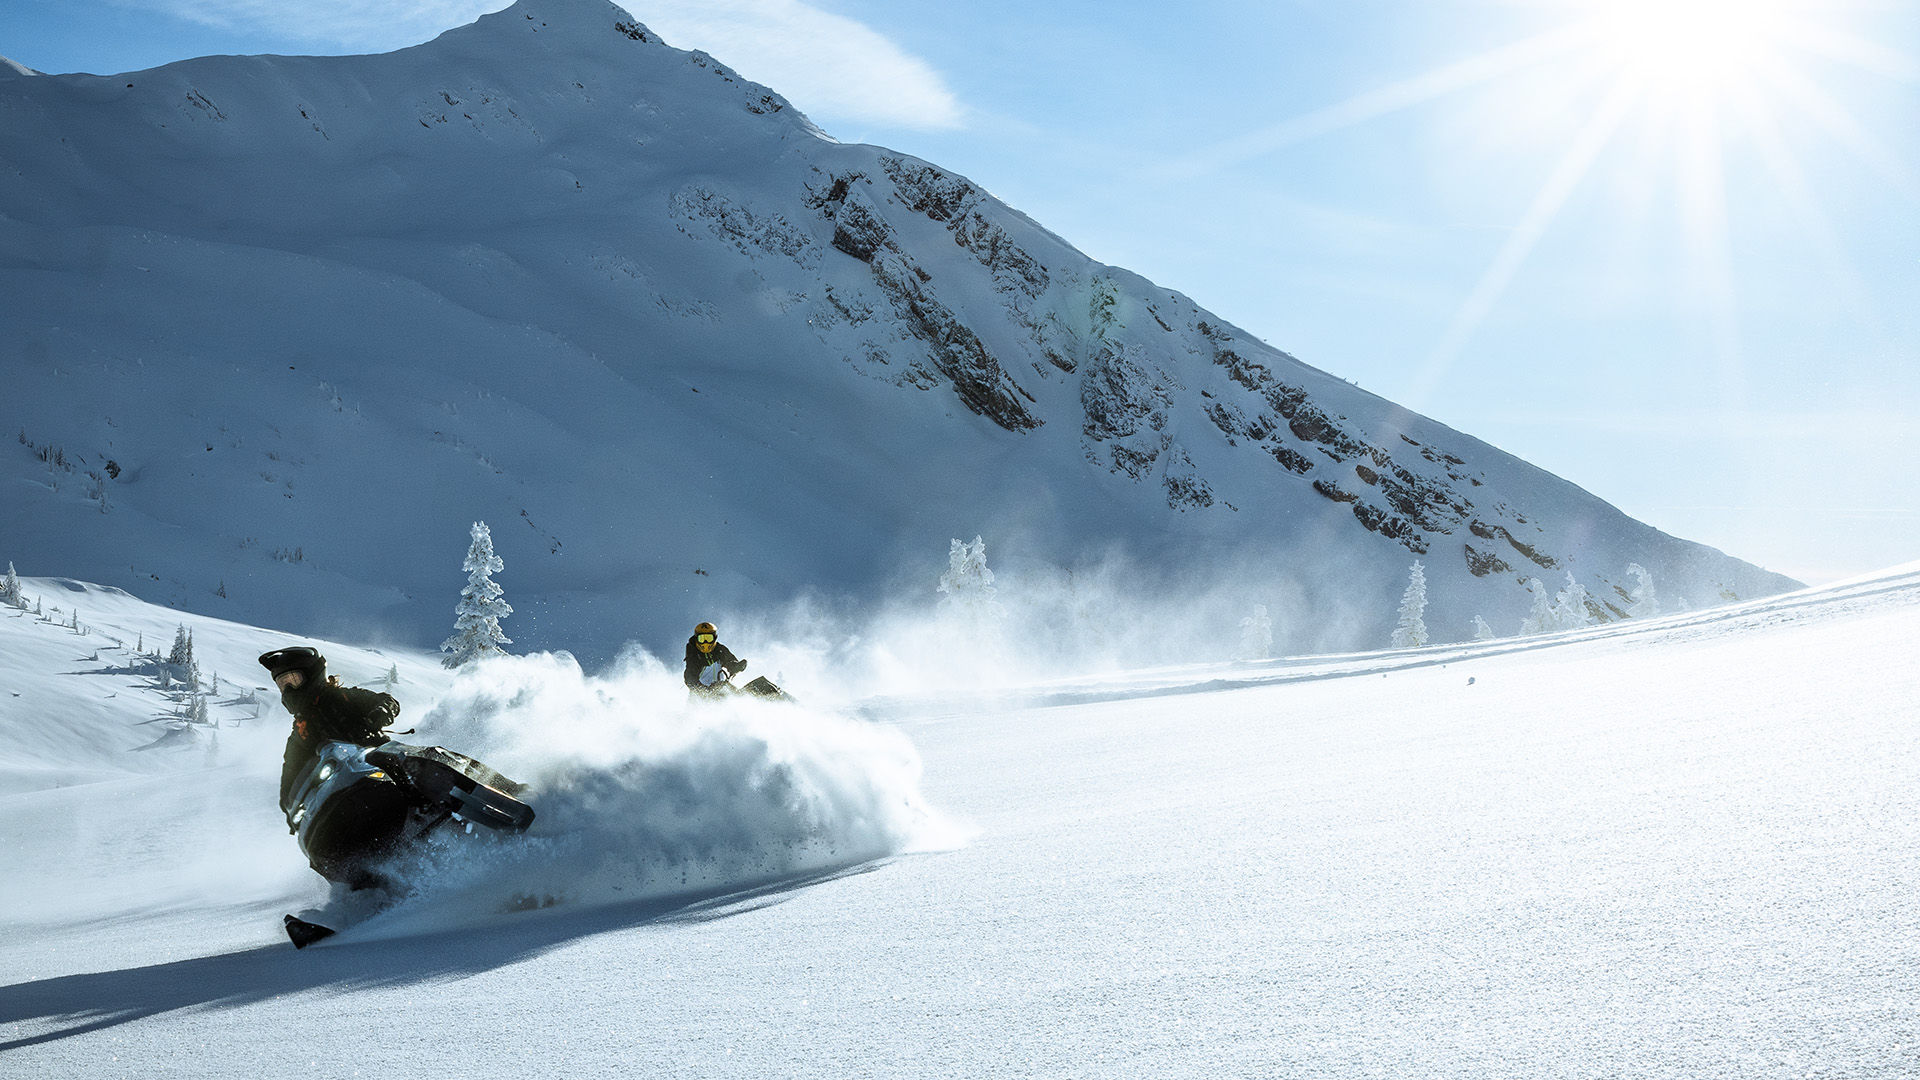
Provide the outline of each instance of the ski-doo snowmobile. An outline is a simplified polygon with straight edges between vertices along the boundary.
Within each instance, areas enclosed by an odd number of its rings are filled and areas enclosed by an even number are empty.
[[[419,843],[448,824],[515,834],[527,829],[535,817],[533,808],[516,798],[525,787],[470,757],[435,746],[417,746],[392,741],[370,748],[346,742],[326,742],[296,782],[286,821],[313,868],[328,879],[356,889],[384,884],[374,865]]]
[[[795,698],[764,676],[758,676],[744,683],[735,682],[731,673],[721,664],[712,664],[700,674],[701,687],[693,693],[697,697],[715,700],[729,696],[742,695],[770,700],[793,702]]]

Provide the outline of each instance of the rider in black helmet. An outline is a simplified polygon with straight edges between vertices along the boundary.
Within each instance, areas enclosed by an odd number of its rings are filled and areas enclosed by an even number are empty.
[[[388,741],[384,729],[391,725],[400,712],[400,703],[389,694],[341,685],[337,677],[326,675],[326,658],[310,647],[292,647],[270,651],[259,656],[259,662],[269,670],[281,692],[283,703],[293,717],[292,731],[286,744],[280,790],[281,811],[289,811],[293,784],[324,741],[343,741],[371,747]]]

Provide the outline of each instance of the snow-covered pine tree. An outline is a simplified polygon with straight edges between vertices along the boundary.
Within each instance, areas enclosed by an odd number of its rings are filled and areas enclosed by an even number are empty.
[[[1587,607],[1587,591],[1568,571],[1566,586],[1556,595],[1551,614],[1552,628],[1558,630],[1570,630],[1592,625],[1597,621]]]
[[[1423,617],[1424,609],[1427,603],[1426,584],[1423,567],[1420,561],[1415,560],[1411,567],[1409,583],[1403,594],[1397,625],[1393,633],[1391,643],[1393,648],[1416,648],[1425,646],[1428,642],[1428,633]]]
[[[1476,641],[1485,641],[1494,640],[1496,636],[1491,627],[1482,616],[1476,614],[1472,621],[1472,639]]]
[[[971,545],[956,538],[951,541],[948,569],[939,580],[938,590],[943,596],[943,605],[978,616],[996,615],[1000,607],[995,599],[994,574],[987,566],[984,539],[977,535]]]
[[[1636,578],[1636,584],[1629,594],[1631,613],[1634,617],[1652,617],[1661,614],[1658,598],[1648,570],[1637,562],[1627,565],[1626,572]]]
[[[1532,597],[1531,609],[1521,624],[1519,632],[1520,636],[1530,636],[1550,631],[1553,627],[1553,598],[1542,581],[1538,577],[1528,579],[1527,585]]]
[[[500,646],[512,642],[502,631],[498,621],[514,610],[502,599],[503,591],[489,576],[504,569],[504,562],[494,553],[489,530],[484,522],[474,522],[470,531],[471,545],[462,568],[469,572],[469,582],[456,609],[455,633],[443,642],[441,649],[448,654],[443,660],[444,667],[459,667],[480,658],[505,654]]]
[[[194,651],[191,631],[179,623],[174,642],[167,658],[167,663],[177,669],[177,674],[181,681],[191,690],[197,690],[200,678]]]
[[[9,561],[4,583],[0,585],[0,602],[4,602],[16,607],[24,607],[20,589],[20,584],[13,564]]]
[[[1251,615],[1241,620],[1240,659],[1250,660],[1265,659],[1271,656],[1273,638],[1272,622],[1265,605],[1255,605]]]
[[[389,672],[384,677],[382,690],[387,691],[391,691],[396,687],[399,680],[399,675],[396,664],[390,666]]]

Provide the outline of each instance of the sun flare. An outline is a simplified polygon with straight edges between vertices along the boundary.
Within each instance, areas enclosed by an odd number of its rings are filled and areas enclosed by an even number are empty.
[[[1765,0],[1596,0],[1583,27],[1598,58],[1643,94],[1696,100],[1715,99],[1738,93],[1770,65],[1775,42],[1781,32],[1785,3]]]

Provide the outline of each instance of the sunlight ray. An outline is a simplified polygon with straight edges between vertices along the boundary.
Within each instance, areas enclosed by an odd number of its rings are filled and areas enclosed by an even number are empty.
[[[1333,105],[1298,116],[1266,128],[1227,140],[1171,163],[1161,172],[1163,184],[1214,173],[1303,141],[1345,129],[1388,114],[1410,108],[1514,72],[1567,56],[1582,44],[1582,32],[1575,26],[1547,32],[1360,94]]]
[[[1799,70],[1789,64],[1768,64],[1760,72],[1780,92],[1779,97],[1813,121],[1838,143],[1850,150],[1910,200],[1920,201],[1920,181],[1912,169],[1858,122],[1846,108]]]
[[[1867,284],[1846,254],[1836,229],[1813,193],[1805,175],[1770,111],[1751,101],[1745,101],[1738,116],[1801,228],[1812,242],[1824,265],[1826,277],[1835,287],[1850,315],[1868,325],[1876,337],[1885,336],[1885,317],[1871,301]]]
[[[1783,20],[1782,39],[1798,50],[1843,63],[1860,70],[1896,81],[1909,83],[1920,82],[1920,66],[1910,57],[1899,51],[1808,19],[1792,18]]]
[[[1684,135],[1678,145],[1681,153],[1679,194],[1682,214],[1682,229],[1688,269],[1688,287],[1705,303],[1715,368],[1725,402],[1740,410],[1746,407],[1746,390],[1738,330],[1737,298],[1734,291],[1725,197],[1724,168],[1718,118],[1712,104],[1699,100],[1688,110]]]
[[[1473,333],[1477,329],[1580,181],[1586,176],[1636,100],[1636,88],[1624,81],[1617,83],[1567,148],[1521,220],[1460,308],[1443,336],[1411,382],[1403,402],[1417,410],[1444,377]]]

